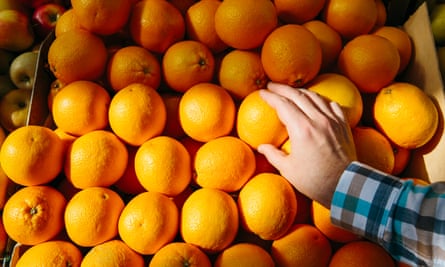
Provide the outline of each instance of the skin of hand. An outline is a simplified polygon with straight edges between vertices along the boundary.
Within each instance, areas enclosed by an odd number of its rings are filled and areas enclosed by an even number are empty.
[[[341,107],[335,102],[329,101],[314,92],[304,89],[297,89],[286,85],[269,82],[267,89],[260,90],[260,95],[269,105],[275,109],[279,118],[288,131],[291,148],[290,155],[270,144],[262,144],[256,149],[265,156],[271,164],[279,170],[280,174],[286,178],[297,190],[314,200],[329,208],[334,191],[341,175],[347,166],[356,159],[356,153],[350,127]]]

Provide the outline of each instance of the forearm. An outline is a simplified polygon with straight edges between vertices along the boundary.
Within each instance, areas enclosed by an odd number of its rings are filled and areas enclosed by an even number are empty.
[[[347,167],[340,180],[333,197],[331,207],[331,218],[334,223],[379,243],[395,258],[399,260],[408,261],[417,266],[436,266],[445,262],[445,251],[440,247],[445,245],[445,184],[439,183],[429,186],[416,186],[411,182],[405,182],[395,177],[384,174],[360,163],[354,162]]]

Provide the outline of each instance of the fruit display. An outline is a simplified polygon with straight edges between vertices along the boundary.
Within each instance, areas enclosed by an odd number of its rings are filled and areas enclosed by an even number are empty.
[[[47,36],[54,28],[59,17],[65,12],[67,5],[63,0],[0,0],[0,96],[2,99],[0,104],[1,114],[0,125],[9,132],[27,123],[31,92],[36,79],[36,71],[40,45]]]
[[[439,133],[441,114],[435,100],[420,86],[403,79],[415,56],[416,42],[402,26],[389,25],[386,2],[382,0],[204,0],[72,0],[68,2],[44,0],[0,0],[0,123],[2,127],[0,142],[0,244],[5,266],[29,266],[30,262],[46,267],[50,261],[67,266],[342,266],[347,261],[356,266],[402,266],[381,247],[331,223],[328,209],[297,191],[256,149],[261,143],[271,143],[290,154],[288,134],[276,113],[258,94],[271,81],[284,83],[296,88],[306,88],[340,104],[347,118],[357,150],[358,160],[388,173],[429,183],[421,177],[405,177],[413,152],[429,145]],[[4,29],[21,33],[20,38],[10,39]]]

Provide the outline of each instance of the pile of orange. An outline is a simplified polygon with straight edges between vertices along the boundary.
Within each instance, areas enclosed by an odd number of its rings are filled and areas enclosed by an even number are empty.
[[[0,151],[1,167],[8,179],[17,184],[17,192],[6,198],[2,213],[1,230],[14,241],[30,247],[18,260],[17,267],[36,260],[43,266],[96,266],[136,266],[362,266],[396,266],[396,262],[380,247],[330,223],[328,209],[305,198],[255,150],[260,143],[271,143],[289,153],[288,134],[274,110],[259,97],[258,91],[271,81],[307,88],[341,105],[351,126],[359,160],[389,173],[400,174],[409,162],[410,150],[426,145],[432,138],[438,126],[438,112],[432,100],[418,87],[397,80],[410,62],[412,49],[410,37],[400,28],[385,26],[386,11],[381,0],[223,0],[171,0],[93,0],[89,1],[71,0],[72,6],[60,19],[56,28],[56,38],[49,48],[48,63],[59,88],[49,96],[54,129],[31,125],[19,128],[6,137]],[[4,242],[6,235],[1,234],[0,243]]]

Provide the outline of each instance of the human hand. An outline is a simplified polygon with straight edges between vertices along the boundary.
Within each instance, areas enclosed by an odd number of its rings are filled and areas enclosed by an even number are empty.
[[[288,131],[291,150],[289,154],[269,144],[262,144],[256,149],[265,156],[295,188],[305,195],[329,208],[338,180],[345,169],[356,157],[355,148],[349,124],[341,108],[337,103],[328,101],[314,92],[304,89],[297,89],[283,84],[269,83],[268,90],[261,90],[260,95],[266,102],[276,110],[278,116]]]

